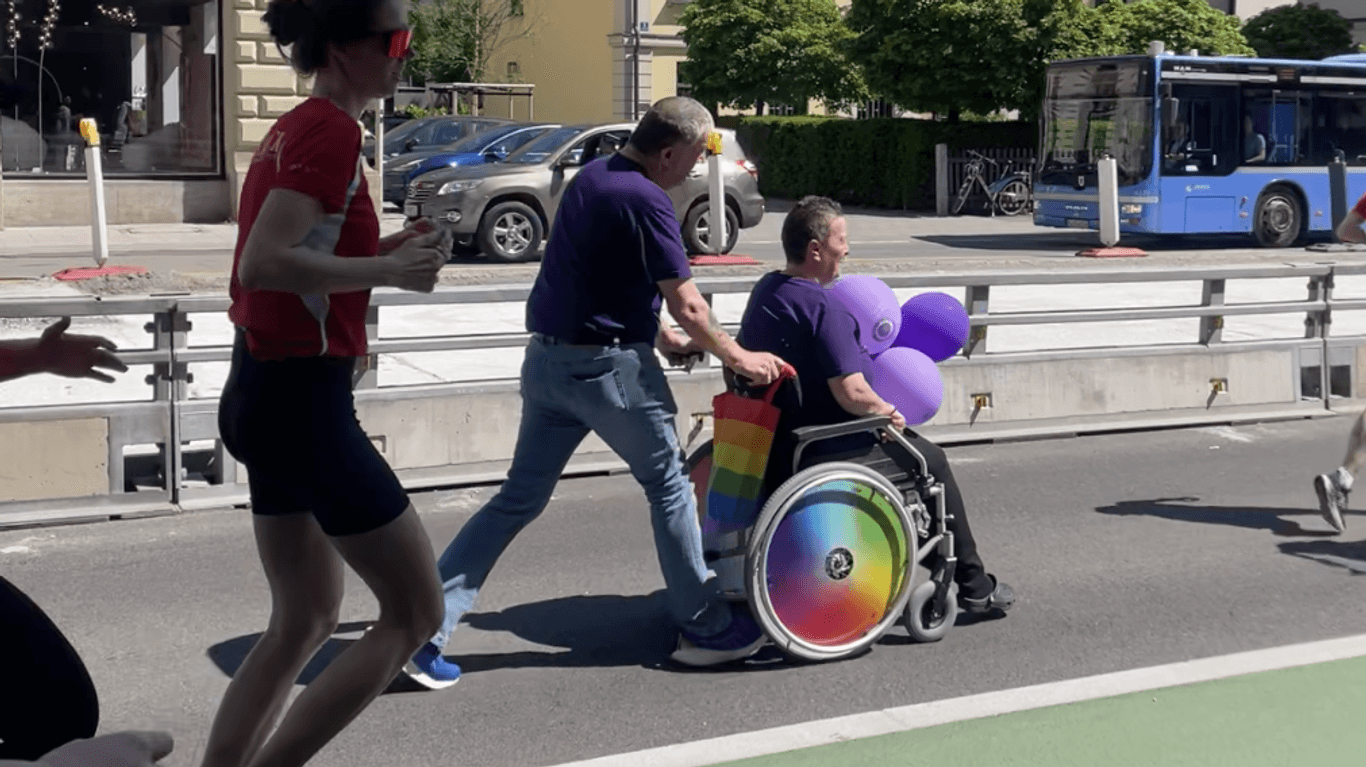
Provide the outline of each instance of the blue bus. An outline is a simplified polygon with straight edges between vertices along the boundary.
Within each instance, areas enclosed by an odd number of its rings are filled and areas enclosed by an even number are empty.
[[[1156,54],[1068,60],[1050,64],[1040,124],[1040,152],[1034,180],[1036,226],[1098,229],[1097,161],[1108,155],[1116,159],[1121,233],[1168,234],[1244,233],[1267,247],[1287,247],[1309,232],[1330,230],[1333,224],[1328,165],[1338,156],[1347,164],[1348,207],[1366,192],[1366,55],[1355,54],[1314,61],[1167,54],[1155,44]]]

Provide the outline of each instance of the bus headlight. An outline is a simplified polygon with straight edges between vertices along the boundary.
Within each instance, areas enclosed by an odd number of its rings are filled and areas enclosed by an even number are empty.
[[[1121,207],[1121,214],[1128,215],[1138,215],[1143,213],[1143,206],[1140,204],[1123,204]]]

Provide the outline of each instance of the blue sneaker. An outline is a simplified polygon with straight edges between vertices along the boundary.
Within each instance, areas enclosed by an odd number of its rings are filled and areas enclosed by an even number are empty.
[[[675,661],[688,666],[701,667],[717,665],[743,659],[755,654],[766,644],[767,638],[762,629],[754,620],[745,607],[738,605],[732,608],[733,619],[727,629],[714,636],[702,637],[685,630],[681,631],[677,647],[670,657]]]
[[[429,642],[424,644],[404,667],[403,670],[406,675],[429,689],[435,690],[444,689],[453,685],[459,680],[461,673],[459,666],[446,660],[436,646]]]

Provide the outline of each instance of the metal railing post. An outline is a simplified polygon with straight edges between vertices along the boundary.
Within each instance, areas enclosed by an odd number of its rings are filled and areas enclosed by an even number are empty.
[[[1320,339],[1319,347],[1321,356],[1319,370],[1320,398],[1325,409],[1331,409],[1331,369],[1329,357],[1329,327],[1331,323],[1331,297],[1334,273],[1331,267],[1325,275],[1309,277],[1307,287],[1308,301],[1323,301],[1325,306],[1322,310],[1312,309],[1306,312],[1305,325],[1305,338]]]
[[[187,336],[192,327],[187,315],[174,306],[166,311],[154,313],[154,321],[144,326],[153,337],[153,350],[167,350],[169,361],[153,363],[154,372],[145,379],[154,388],[153,399],[167,404],[167,422],[164,429],[167,441],[157,444],[162,456],[164,485],[170,503],[179,504],[184,471],[180,402],[188,398],[188,384],[194,380],[188,369],[188,363],[179,361],[177,351],[187,348]]]
[[[988,309],[990,285],[970,285],[966,287],[965,305],[970,318],[988,315]],[[968,358],[978,351],[985,352],[988,329],[986,325],[974,325],[970,327],[969,337],[963,348],[963,355]]]
[[[1224,326],[1224,317],[1220,315],[1207,315],[1200,318],[1200,344],[1207,346],[1220,343],[1222,339],[1222,330]],[[1226,281],[1222,279],[1207,279],[1203,281],[1202,306],[1206,307],[1223,306],[1225,302],[1225,287]]]
[[[378,388],[378,354],[369,353],[357,360],[357,365],[353,378],[353,389],[373,389]],[[368,345],[378,341],[379,307],[372,303],[368,308],[366,318],[366,332]]]

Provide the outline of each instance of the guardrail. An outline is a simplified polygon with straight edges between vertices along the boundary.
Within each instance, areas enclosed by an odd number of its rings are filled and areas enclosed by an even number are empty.
[[[892,288],[931,289],[962,286],[973,329],[963,354],[941,364],[947,395],[938,415],[920,431],[945,444],[1199,423],[1220,423],[1329,414],[1333,402],[1355,398],[1360,337],[1330,337],[1333,310],[1366,310],[1366,299],[1333,299],[1334,275],[1366,275],[1366,266],[1312,265],[1152,269],[1071,269],[923,275],[879,275]],[[247,503],[244,471],[222,448],[217,431],[217,399],[190,397],[191,364],[229,361],[231,347],[190,345],[191,314],[227,312],[227,296],[182,295],[145,298],[69,298],[0,300],[0,318],[149,315],[150,348],[122,352],[129,365],[151,365],[149,400],[0,409],[0,441],[9,475],[0,475],[0,527],[169,513]],[[525,302],[530,285],[444,287],[429,295],[375,290],[369,315],[370,357],[358,367],[357,414],[409,489],[501,481],[511,456],[521,408],[515,380],[392,386],[379,386],[376,363],[380,355],[516,347],[528,342],[526,332],[379,339],[379,313],[390,307]],[[1199,282],[1203,292],[1199,304],[1057,311],[991,311],[991,290],[1007,285]],[[1199,318],[1197,337],[1176,343],[986,352],[989,328],[1166,319]],[[711,398],[723,385],[710,359],[691,373],[670,372],[680,409],[679,430],[693,442],[705,432]],[[1226,316],[1303,314],[1303,337],[1266,340],[1224,341]],[[1226,303],[1227,282],[1303,278],[1305,293],[1279,301]],[[625,465],[591,436],[565,473],[619,471]],[[703,295],[747,294],[757,277],[698,279]],[[153,454],[129,459],[128,450],[153,445]],[[145,469],[134,482],[134,463]]]

